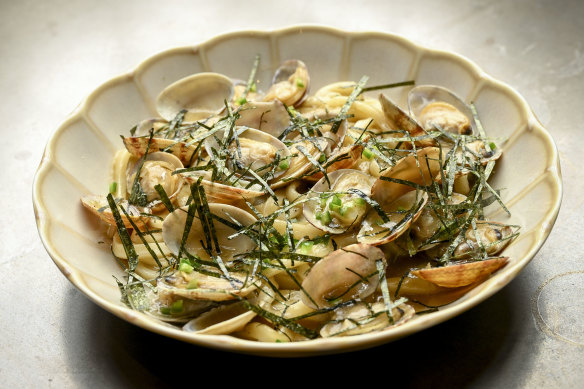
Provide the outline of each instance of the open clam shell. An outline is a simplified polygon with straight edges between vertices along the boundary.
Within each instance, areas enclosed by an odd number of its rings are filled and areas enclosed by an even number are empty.
[[[299,107],[309,94],[310,82],[310,77],[306,65],[302,61],[293,59],[285,61],[281,65],[276,71],[272,80],[272,84],[264,96],[264,101],[270,101],[277,99],[288,106]]]
[[[160,310],[163,306],[159,301],[152,305],[150,310],[144,312],[148,315],[169,323],[185,323],[191,320],[193,316],[197,316],[210,309],[217,306],[219,304],[212,301],[194,300],[184,299],[182,309],[180,312],[163,314]]]
[[[434,178],[438,176],[441,168],[440,157],[440,149],[436,147],[427,147],[399,160],[394,166],[382,174],[381,176],[408,182],[415,185],[427,186],[433,183]],[[372,187],[372,197],[381,204],[388,204],[390,203],[409,191],[413,190],[413,186],[391,181],[387,181],[379,178]]]
[[[134,156],[139,157],[143,156],[148,149],[148,153],[152,153],[161,151],[172,154],[178,158],[184,166],[189,166],[193,159],[196,151],[196,146],[177,141],[171,139],[159,138],[152,138],[149,145],[149,137],[123,137],[123,142],[128,152]]]
[[[205,147],[209,156],[214,156],[223,148],[227,148],[226,164],[227,168],[237,176],[241,176],[236,172],[243,172],[243,180],[253,180],[254,176],[244,171],[249,170],[254,170],[257,174],[261,176],[271,171],[273,179],[277,178],[285,173],[289,168],[290,151],[282,141],[267,133],[255,129],[243,127],[236,127],[237,142],[233,136],[231,139],[224,139],[226,135],[224,131],[219,131],[205,140]],[[276,166],[272,166],[278,158],[281,162]],[[229,145],[220,145],[224,142],[229,142]]]
[[[105,196],[95,195],[89,195],[82,197],[81,201],[83,206],[109,225],[116,226],[116,223],[112,212]],[[151,213],[150,208],[139,207],[129,204],[127,200],[123,200],[118,203],[118,207],[123,207],[128,213],[129,217],[136,225],[141,230],[145,229],[149,221],[149,217],[143,215]],[[123,212],[119,212],[123,223],[126,228],[134,228]]]
[[[172,154],[161,152],[154,152],[148,154],[144,160],[140,173],[139,183],[143,191],[147,196],[148,206],[155,212],[164,209],[164,205],[161,201],[158,193],[155,188],[156,185],[160,184],[168,196],[169,200],[173,201],[177,196],[184,182],[180,176],[176,175],[171,175],[173,171],[184,167],[182,163],[177,157]],[[127,177],[127,189],[130,193],[137,173],[138,163],[134,163],[133,166],[129,166]]]
[[[256,315],[256,313],[247,309],[246,304],[242,301],[238,302],[223,304],[206,312],[191,320],[183,326],[184,331],[195,332],[199,334],[216,334],[214,335],[228,334],[242,330]],[[273,299],[260,289],[253,292],[249,299],[250,303],[256,304],[263,308],[269,305]]]
[[[359,303],[336,310],[332,320],[321,328],[320,335],[325,338],[335,336],[346,336],[362,334],[392,328],[403,324],[412,318],[415,314],[414,308],[407,304],[402,304],[392,309],[393,324],[389,319],[386,313],[386,305],[382,302],[378,302],[371,304],[363,303]]]
[[[159,118],[152,118],[148,119],[145,119],[138,123],[132,136],[140,137],[141,136],[149,136],[151,129],[155,134],[163,128],[169,124],[166,120]]]
[[[314,200],[304,203],[303,208],[303,213],[308,222],[317,228],[335,234],[340,234],[358,225],[367,212],[368,207],[365,201],[359,195],[343,193],[350,189],[356,189],[369,196],[375,179],[362,171],[350,169],[342,169],[335,171],[320,179],[311,189],[307,196],[314,197]],[[344,192],[337,195],[332,192]]]
[[[426,192],[412,190],[388,204],[380,205],[388,220],[384,221],[382,217],[373,209],[369,211],[368,215],[362,223],[357,239],[361,243],[365,243],[373,245],[378,245],[391,242],[396,239],[409,229],[412,223],[418,219],[427,203],[429,196]]]
[[[388,98],[384,94],[380,94],[379,99],[387,122],[390,128],[394,130],[406,130],[411,137],[422,137],[428,134],[418,123]],[[432,139],[423,139],[415,141],[416,146],[421,147],[426,147],[435,145],[435,141]]]
[[[465,240],[457,246],[454,252],[454,257],[458,259],[463,259],[475,255],[480,255],[481,245],[487,254],[491,256],[500,253],[512,241],[513,235],[513,229],[509,226],[502,223],[485,221],[476,221],[476,233],[473,228],[469,228],[465,234]]]
[[[206,72],[195,74],[184,78],[177,81],[165,88],[158,96],[156,102],[156,108],[160,116],[170,122],[181,110],[187,110],[184,120],[188,122],[200,120],[219,113],[225,108],[225,101],[230,101],[234,92],[234,86],[231,79],[219,73]]]
[[[271,183],[271,187],[275,189],[288,185],[291,179],[302,177],[308,180],[318,181],[323,175],[316,165],[305,155],[308,154],[324,168],[328,173],[344,167],[347,162],[343,160],[329,164],[328,161],[334,161],[336,157],[347,151],[343,150],[343,144],[347,131],[347,124],[344,119],[339,126],[336,133],[332,133],[332,124],[323,125],[320,129],[322,136],[316,136],[309,139],[303,139],[299,135],[294,139],[294,143],[289,147],[292,156],[290,160],[290,165],[288,170],[276,180]],[[357,157],[351,154],[350,158],[356,159]],[[353,161],[347,164],[352,165]],[[311,172],[310,176],[306,175]]]
[[[411,89],[408,94],[408,104],[411,116],[426,130],[432,130],[437,126],[445,131],[463,135],[477,134],[476,125],[471,109],[463,100],[450,90],[436,85],[421,85]]]
[[[247,277],[247,274],[231,273],[229,281],[228,279],[205,275],[194,271],[188,274],[184,274],[178,273],[174,276],[170,276],[157,280],[158,297],[163,301],[175,300],[178,298],[185,298],[194,300],[217,301],[228,301],[246,296],[258,288],[254,280]]]
[[[446,216],[444,211],[431,206],[425,206],[420,216],[411,226],[411,234],[412,242],[417,251],[422,251],[427,250],[433,247],[437,244],[430,241],[432,237],[435,237],[442,227],[441,219],[447,218],[451,221],[451,217]],[[467,197],[458,193],[453,193],[446,201],[446,205],[454,205],[459,204],[465,201]]]
[[[275,137],[279,137],[290,124],[290,116],[283,103],[280,100],[276,99],[270,102],[251,102],[243,105],[238,112],[239,116],[235,123],[238,126],[244,126],[259,130],[269,134]]]
[[[229,334],[240,330],[256,316],[256,313],[248,310],[243,302],[236,302],[218,306],[190,321],[183,326],[183,330],[190,332],[195,332],[201,334],[212,334],[216,335],[223,334]]]
[[[471,107],[453,92],[443,87],[432,85],[423,85],[413,88],[408,94],[408,104],[411,115],[425,130],[429,131],[437,128],[446,132],[461,135],[470,135],[479,136],[479,131]],[[477,159],[485,166],[489,161],[498,159],[503,152],[491,141],[487,142],[483,139],[466,143],[466,158],[473,160]],[[448,148],[448,143],[444,145]]]

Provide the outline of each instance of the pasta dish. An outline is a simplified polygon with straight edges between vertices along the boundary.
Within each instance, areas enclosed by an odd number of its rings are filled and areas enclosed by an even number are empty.
[[[256,77],[260,62],[257,56],[247,81],[238,80],[216,73],[199,73],[179,80],[163,90],[155,102],[159,117],[146,119],[122,136],[124,148],[113,159],[113,178],[107,195],[88,195],[81,199],[83,205],[108,225],[113,255],[125,272],[125,279],[116,279],[125,305],[197,334],[224,334],[264,342],[287,342],[385,331],[455,301],[507,263],[501,252],[517,236],[518,227],[485,219],[485,209],[490,206],[507,209],[488,180],[502,151],[484,132],[475,108],[445,88],[408,81],[367,87],[368,78],[332,83],[311,94],[309,70],[301,60],[287,60],[276,70],[271,83],[263,89]],[[405,111],[379,90],[409,87]]]

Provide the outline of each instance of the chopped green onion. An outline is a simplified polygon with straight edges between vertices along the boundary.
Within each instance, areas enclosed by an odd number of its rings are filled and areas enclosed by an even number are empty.
[[[366,201],[363,199],[359,197],[352,200],[354,204],[361,207],[366,205]]]
[[[171,308],[169,307],[160,307],[160,312],[165,315],[170,315],[171,313]]]
[[[322,164],[323,163],[326,161],[326,155],[323,153],[321,153],[320,158],[319,156],[318,162]]]
[[[245,97],[241,97],[237,99],[236,102],[239,105],[245,105],[243,104],[247,103],[247,99]]]
[[[110,193],[114,194],[116,192],[117,188],[117,182],[113,181],[115,182],[110,183],[109,190]]]
[[[341,205],[335,204],[332,202],[329,205],[329,210],[339,212],[340,208],[341,210]]]
[[[352,208],[353,207],[349,206],[343,205],[345,206],[340,207],[339,211],[338,211],[341,216],[344,216],[350,208]]]
[[[323,211],[325,212],[317,212],[315,216],[317,220],[320,220],[322,224],[327,225],[331,222],[331,217],[329,212],[327,211]]]
[[[296,86],[300,88],[304,88],[305,86],[304,82],[299,78],[296,78]]]
[[[257,91],[257,87],[255,82],[253,83],[252,84],[249,90],[251,92],[255,92]]]
[[[374,155],[374,153],[370,150],[368,148],[364,148],[362,152],[362,155],[363,159],[369,160],[373,159]]]
[[[179,313],[183,311],[183,300],[176,300],[170,307],[171,314],[172,313]]]
[[[489,145],[491,149],[491,150],[495,150],[497,146],[496,145],[494,142],[490,142]]]
[[[290,164],[288,160],[284,160],[280,162],[279,167],[280,170],[285,170],[289,168]]]
[[[337,211],[341,208],[342,202],[341,198],[337,195],[335,194],[331,200],[331,201],[329,204],[329,209],[333,211]]]
[[[313,247],[314,243],[315,242],[309,241],[304,241],[299,245],[298,249],[301,253],[305,254],[310,253]]]
[[[193,273],[191,272],[195,269],[191,265],[184,261],[181,261],[180,265],[178,270],[182,272],[189,273]]]

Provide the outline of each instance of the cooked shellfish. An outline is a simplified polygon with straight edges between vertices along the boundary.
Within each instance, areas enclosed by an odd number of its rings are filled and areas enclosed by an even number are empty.
[[[198,73],[179,80],[165,88],[158,96],[156,102],[156,108],[160,116],[170,122],[181,110],[186,110],[185,121],[194,121],[206,118],[221,112],[225,107],[225,101],[230,101],[234,92],[234,86],[232,80],[222,74],[214,73]]]

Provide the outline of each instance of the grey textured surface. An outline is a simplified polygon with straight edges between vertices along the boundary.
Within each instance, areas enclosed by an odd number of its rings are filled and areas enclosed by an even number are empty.
[[[350,1],[175,1],[163,3],[155,1],[30,1],[0,2],[0,107],[4,152],[0,154],[2,172],[0,268],[4,282],[0,283],[0,387],[161,387],[178,385],[183,379],[200,386],[202,376],[211,374],[224,384],[261,381],[269,386],[292,380],[301,386],[313,371],[331,383],[350,374],[369,382],[373,377],[404,386],[491,387],[580,387],[584,381],[584,266],[583,262],[584,171],[580,160],[584,125],[584,40],[584,1],[565,1]],[[405,339],[374,349],[343,355],[289,361],[251,357],[213,351],[177,342],[135,327],[102,310],[74,288],[54,265],[38,239],[30,197],[33,177],[47,139],[66,116],[96,86],[166,48],[198,43],[220,33],[242,29],[273,29],[300,23],[315,23],[353,30],[374,30],[398,33],[428,47],[455,51],[470,58],[491,75],[517,88],[555,139],[560,152],[564,184],[563,205],[551,236],[529,266],[509,285],[487,301],[455,319]]]

